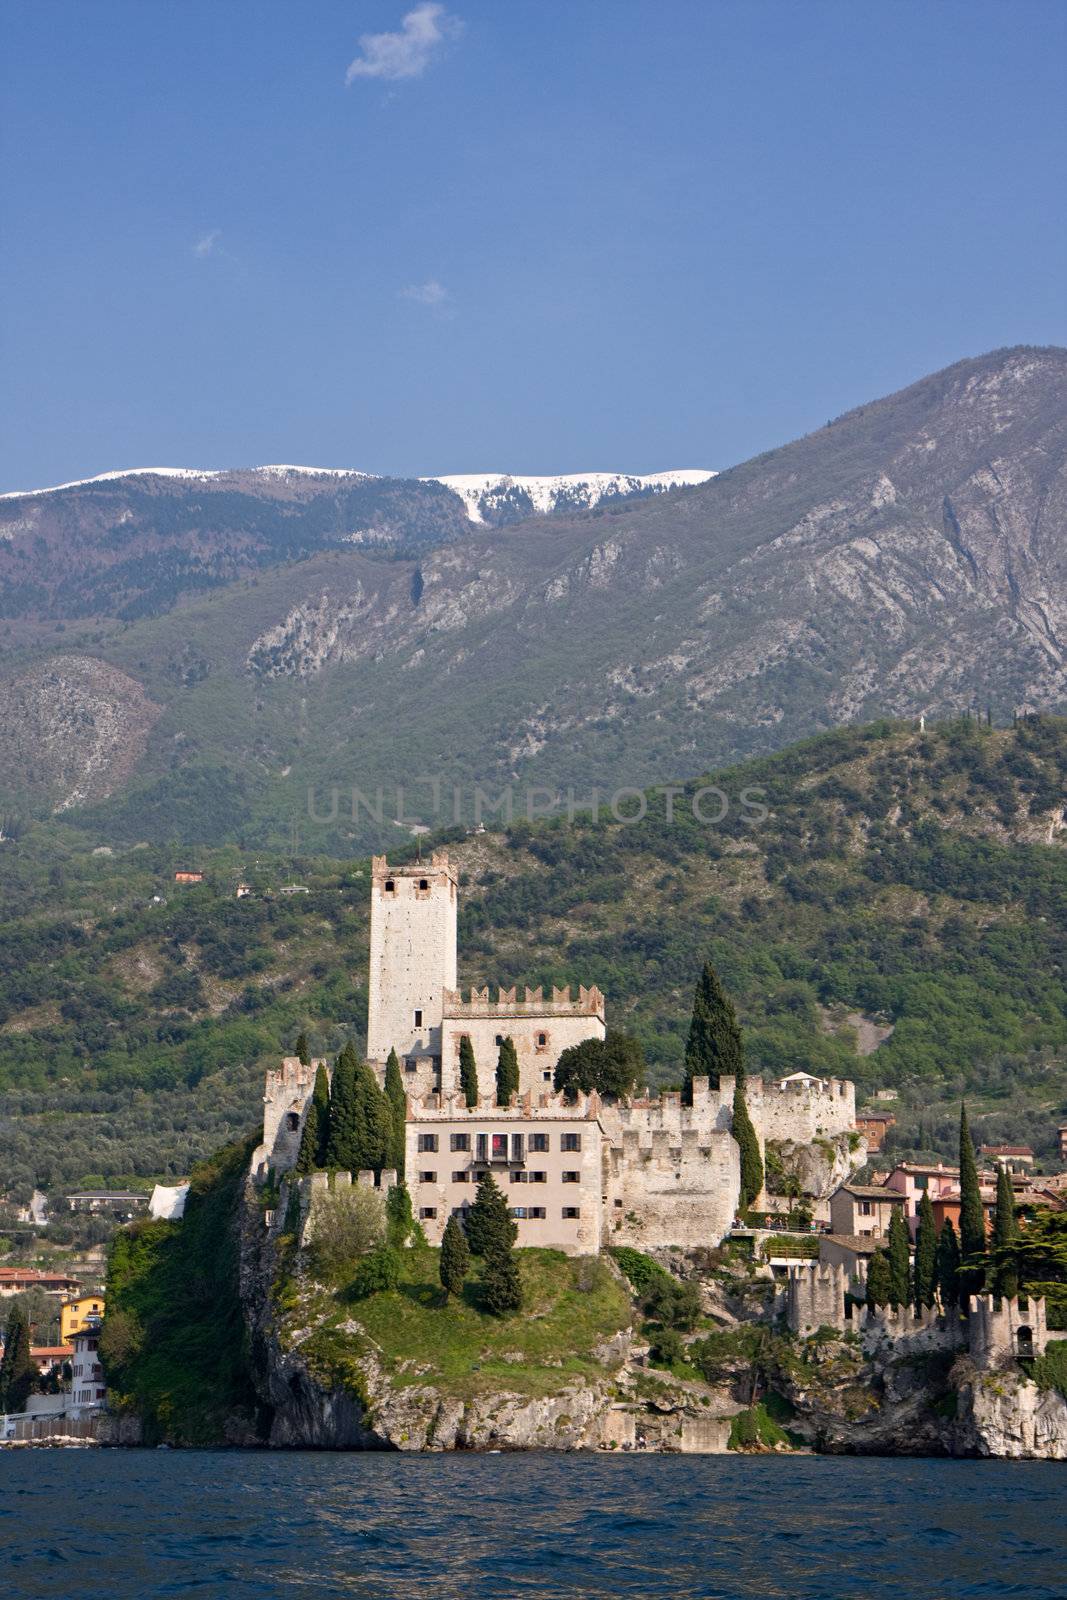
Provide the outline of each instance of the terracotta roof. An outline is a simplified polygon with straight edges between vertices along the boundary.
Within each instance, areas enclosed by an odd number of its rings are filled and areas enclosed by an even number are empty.
[[[888,1241],[884,1237],[872,1235],[825,1234],[820,1237],[820,1244],[823,1240],[851,1250],[856,1254],[871,1255],[878,1249],[886,1249]]]
[[[1006,1145],[981,1145],[980,1154],[993,1155],[1018,1156],[1033,1157],[1034,1152],[1031,1147]]]
[[[63,1359],[74,1356],[73,1346],[63,1345],[56,1346],[31,1346],[30,1351],[31,1358],[38,1360],[48,1358]]]
[[[873,1199],[904,1203],[905,1199],[903,1192],[879,1186],[845,1183],[840,1186],[842,1190],[855,1197],[865,1199]]]

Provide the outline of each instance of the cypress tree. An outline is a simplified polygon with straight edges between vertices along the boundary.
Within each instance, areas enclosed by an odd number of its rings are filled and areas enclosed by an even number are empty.
[[[387,1163],[393,1149],[395,1134],[390,1105],[379,1086],[373,1070],[364,1062],[356,1067],[354,1082],[355,1139],[353,1149],[353,1175],[362,1169],[380,1172]]]
[[[998,1173],[997,1196],[993,1238],[995,1255],[993,1291],[1000,1298],[1014,1298],[1018,1293],[1018,1274],[1011,1248],[1018,1235],[1013,1187],[1006,1167],[1001,1166]]]
[[[320,1142],[319,1111],[313,1096],[308,1101],[298,1154],[294,1171],[299,1176],[309,1174],[316,1168]]]
[[[739,1064],[736,1070],[733,1101],[732,1134],[739,1147],[740,1155],[740,1189],[739,1204],[742,1212],[754,1203],[763,1186],[764,1173],[758,1140],[747,1109],[746,1096],[746,1077],[743,1065]]]
[[[387,1059],[384,1082],[384,1092],[390,1108],[392,1120],[392,1144],[387,1165],[394,1167],[400,1179],[404,1177],[405,1163],[405,1129],[407,1106],[407,1098],[403,1083],[399,1062],[395,1049],[391,1049]]]
[[[458,1216],[453,1214],[446,1225],[442,1241],[439,1265],[440,1281],[447,1295],[460,1296],[469,1264],[470,1252],[466,1236]]]
[[[478,1101],[478,1083],[476,1063],[471,1041],[469,1035],[463,1035],[460,1042],[459,1065],[460,1086],[468,1110],[476,1108]]]
[[[354,1049],[349,1043],[340,1054],[335,1064],[330,1094],[326,1159],[327,1166],[352,1171],[360,1170],[354,1163],[357,1138],[355,1096],[355,1077],[357,1060]]]
[[[961,1253],[960,1286],[961,1295],[979,1294],[985,1281],[986,1251],[985,1219],[979,1184],[974,1147],[970,1134],[966,1106],[961,1102],[959,1141],[960,1189],[961,1202],[960,1217],[960,1249]]]
[[[929,1193],[924,1191],[920,1202],[914,1261],[914,1304],[917,1314],[922,1308],[934,1305],[937,1282],[937,1240],[935,1219]]]
[[[909,1233],[902,1206],[895,1206],[892,1210],[888,1235],[888,1259],[890,1271],[890,1302],[895,1308],[907,1305],[910,1299],[911,1282]]]
[[[467,1212],[464,1222],[468,1244],[473,1254],[488,1256],[494,1248],[510,1248],[517,1235],[517,1225],[510,1215],[506,1200],[490,1172],[486,1172],[480,1180],[475,1201]]]
[[[685,1104],[692,1105],[694,1077],[706,1076],[714,1082],[718,1075],[737,1076],[743,1069],[743,1043],[733,1004],[727,996],[711,963],[706,961],[695,989],[692,1016],[685,1057],[682,1097]]]
[[[306,1032],[301,1031],[297,1039],[294,1049],[294,1053],[303,1065],[310,1065],[311,1059],[309,1045]]]
[[[326,1154],[329,1132],[330,1102],[330,1083],[325,1064],[321,1061],[316,1070],[312,1099],[316,1111],[317,1123],[317,1142],[314,1164],[318,1169],[326,1166]]]
[[[518,1058],[513,1040],[509,1035],[503,1041],[500,1047],[496,1075],[496,1092],[497,1104],[501,1106],[509,1106],[512,1095],[518,1093],[520,1083]]]
[[[11,1309],[6,1326],[4,1352],[0,1368],[0,1410],[15,1414],[24,1410],[28,1396],[37,1388],[39,1374],[30,1352],[31,1341],[29,1324],[21,1307],[16,1304]]]
[[[882,1308],[890,1303],[892,1292],[892,1275],[888,1256],[883,1248],[877,1248],[871,1258],[867,1273],[866,1288],[867,1306],[872,1309]]]
[[[519,1310],[522,1304],[522,1289],[518,1266],[512,1245],[494,1244],[492,1250],[487,1253],[481,1281],[482,1297],[486,1309],[498,1316]]]
[[[939,1234],[937,1250],[937,1284],[942,1303],[947,1308],[957,1306],[959,1301],[960,1250],[956,1231],[951,1219],[946,1219]]]

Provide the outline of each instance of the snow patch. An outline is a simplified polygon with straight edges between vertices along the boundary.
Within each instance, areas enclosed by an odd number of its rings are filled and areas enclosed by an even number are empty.
[[[677,469],[648,475],[597,472],[546,476],[529,476],[494,473],[448,475],[421,480],[441,483],[455,492],[464,500],[469,520],[479,523],[486,521],[486,513],[511,500],[528,499],[532,511],[545,514],[564,509],[591,508],[606,499],[643,492],[658,493],[674,488],[703,484],[718,474],[705,469]]]

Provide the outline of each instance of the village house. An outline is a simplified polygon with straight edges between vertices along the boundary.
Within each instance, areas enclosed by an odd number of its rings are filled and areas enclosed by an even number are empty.
[[[830,1231],[833,1235],[880,1239],[888,1235],[890,1219],[894,1208],[905,1208],[905,1195],[898,1190],[885,1187],[855,1183],[844,1183],[830,1197]]]
[[[897,1119],[892,1113],[865,1109],[856,1115],[856,1127],[864,1139],[870,1155],[876,1154],[882,1149],[887,1135],[891,1127],[895,1126]]]
[[[1011,1172],[1021,1172],[1033,1167],[1035,1158],[1033,1149],[1028,1146],[1005,1145],[981,1145],[978,1154],[981,1159],[993,1162],[997,1167],[1004,1166]]]
[[[127,1222],[135,1213],[147,1207],[149,1196],[142,1192],[126,1192],[102,1190],[85,1190],[68,1193],[64,1198],[70,1211],[93,1214],[109,1214]]]
[[[63,1302],[60,1311],[60,1334],[63,1344],[69,1344],[75,1335],[88,1326],[90,1322],[102,1318],[105,1308],[103,1296],[99,1294],[84,1294]]]
[[[38,1289],[47,1295],[55,1297],[68,1296],[80,1287],[78,1280],[64,1274],[18,1268],[0,1268],[0,1297],[9,1298],[22,1294],[32,1289]]]

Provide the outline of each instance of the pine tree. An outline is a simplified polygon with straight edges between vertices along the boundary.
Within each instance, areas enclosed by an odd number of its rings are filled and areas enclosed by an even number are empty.
[[[512,1038],[508,1036],[503,1041],[500,1047],[496,1075],[496,1092],[497,1104],[501,1106],[509,1106],[512,1095],[517,1094],[520,1086],[519,1067],[516,1049]]]
[[[999,1298],[1014,1298],[1018,1293],[1019,1285],[1017,1269],[1011,1249],[1018,1235],[1013,1187],[1006,1167],[1001,1166],[998,1174],[997,1195],[993,1237],[995,1256],[993,1291]]]
[[[22,1308],[16,1304],[11,1309],[6,1326],[4,1352],[0,1367],[0,1412],[18,1413],[24,1410],[28,1396],[38,1387],[39,1374],[30,1352],[31,1339],[29,1326]]]
[[[330,1105],[330,1083],[325,1064],[321,1062],[317,1066],[312,1097],[312,1104],[316,1109],[317,1141],[314,1164],[317,1169],[326,1166],[326,1155],[329,1133]]]
[[[464,1222],[469,1247],[475,1255],[488,1256],[494,1248],[510,1248],[517,1235],[517,1225],[510,1215],[506,1200],[490,1172],[486,1172],[480,1180],[475,1201],[467,1212]]]
[[[395,1137],[391,1107],[379,1086],[373,1070],[365,1063],[360,1063],[356,1069],[354,1083],[355,1134],[352,1173],[363,1170],[381,1171],[386,1164],[393,1150]]]
[[[732,1133],[740,1152],[740,1185],[739,1206],[743,1212],[755,1202],[763,1186],[764,1170],[757,1137],[747,1109],[746,1096],[746,1077],[743,1065],[739,1064],[736,1070],[733,1103]]]
[[[974,1149],[970,1134],[966,1106],[961,1103],[959,1140],[960,1190],[960,1249],[961,1253],[960,1286],[961,1296],[979,1294],[984,1286],[986,1267],[986,1239],[984,1211],[981,1196]]]
[[[476,1063],[472,1044],[469,1035],[463,1035],[460,1042],[459,1065],[460,1086],[468,1110],[476,1108],[478,1103],[478,1083]]]
[[[481,1279],[482,1300],[487,1310],[498,1316],[519,1310],[522,1304],[522,1289],[518,1266],[512,1246],[495,1244],[486,1257]]]
[[[468,1242],[458,1216],[454,1214],[449,1219],[444,1231],[440,1255],[439,1270],[441,1284],[448,1295],[460,1296],[469,1265],[470,1253]]]
[[[881,1308],[890,1303],[892,1294],[892,1275],[888,1256],[883,1248],[877,1248],[871,1258],[867,1273],[866,1288],[867,1305],[872,1309]]]
[[[392,1122],[392,1143],[387,1165],[394,1167],[400,1179],[404,1176],[406,1155],[405,1150],[405,1127],[407,1112],[407,1099],[396,1051],[391,1048],[387,1059],[384,1081],[384,1093],[390,1107]]]
[[[330,1094],[326,1162],[328,1167],[351,1171],[359,1171],[353,1159],[357,1154],[357,1140],[355,1094],[355,1078],[358,1061],[353,1047],[349,1043],[336,1060]]]
[[[682,1095],[684,1104],[692,1105],[694,1077],[706,1076],[714,1082],[718,1076],[738,1076],[743,1069],[743,1043],[733,1004],[727,996],[711,963],[706,961],[695,990],[691,1024],[686,1048]]]
[[[893,1206],[888,1234],[888,1258],[890,1270],[890,1302],[895,1308],[907,1305],[911,1297],[910,1245],[908,1227],[901,1206]]]
[[[939,1236],[937,1250],[937,1284],[942,1303],[947,1308],[958,1305],[959,1299],[960,1250],[956,1231],[951,1219],[945,1219]]]
[[[294,1053],[303,1065],[308,1066],[311,1061],[310,1050],[306,1032],[301,1031],[297,1039],[294,1049]]]
[[[934,1305],[937,1282],[937,1239],[935,1218],[929,1193],[924,1191],[920,1202],[916,1238],[914,1264],[913,1301],[917,1314],[922,1308]]]

